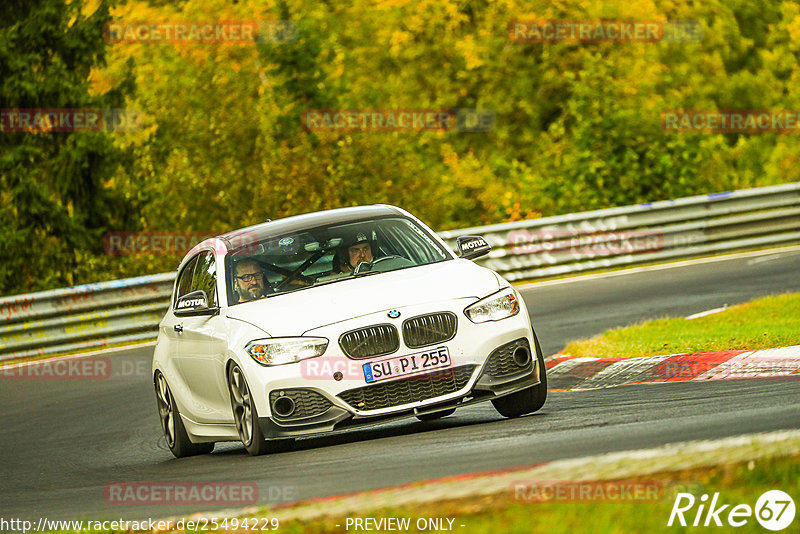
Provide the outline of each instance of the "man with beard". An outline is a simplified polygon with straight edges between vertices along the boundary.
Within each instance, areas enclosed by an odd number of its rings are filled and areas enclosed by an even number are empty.
[[[237,263],[235,267],[234,286],[239,299],[239,303],[251,301],[265,297],[268,293],[265,274],[262,268],[258,262],[252,259],[246,259]]]

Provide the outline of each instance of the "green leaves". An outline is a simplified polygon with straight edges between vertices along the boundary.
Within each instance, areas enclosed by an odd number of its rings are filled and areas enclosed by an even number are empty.
[[[93,132],[0,131],[0,209],[4,230],[0,235],[0,292],[6,294],[32,291],[84,281],[78,259],[82,253],[102,254],[102,231],[122,223],[129,211],[119,192],[103,187],[123,157],[106,134]],[[6,7],[11,18],[0,29],[0,100],[4,109],[96,109],[119,106],[123,94],[99,95],[90,93],[89,72],[95,66],[101,65],[106,52],[101,30],[110,17],[106,5],[102,4],[91,14],[85,16],[81,2],[66,3],[49,0],[32,0],[21,5],[13,3]]]
[[[141,112],[141,129],[126,133],[39,134],[3,133],[0,139],[3,221],[13,230],[0,238],[0,251],[12,256],[21,239],[60,254],[58,273],[73,273],[72,282],[173,269],[178,257],[103,257],[96,237],[108,229],[221,232],[278,217],[327,208],[383,202],[406,207],[440,230],[666,199],[800,179],[798,135],[670,132],[661,127],[661,113],[669,110],[800,109],[800,7],[796,1],[746,2],[600,2],[405,0],[351,2],[186,0],[179,3],[131,0],[109,9],[103,1],[95,11],[77,2],[37,1],[7,3],[8,17],[0,17],[0,102],[5,107],[124,107]],[[555,19],[583,21],[611,19],[646,21],[694,20],[702,31],[700,40],[681,42],[513,42],[507,32],[513,20]],[[474,109],[492,112],[496,120],[491,131],[309,131],[300,119],[308,109],[396,110],[401,109]],[[102,28],[111,19],[119,22],[256,21],[285,25],[291,32],[247,42],[104,43]],[[64,284],[67,274],[45,277],[29,256],[0,273],[0,293]]]

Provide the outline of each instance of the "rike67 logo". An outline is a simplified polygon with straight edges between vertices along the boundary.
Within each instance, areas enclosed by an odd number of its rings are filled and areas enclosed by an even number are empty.
[[[668,520],[667,526],[679,525],[684,526],[721,526],[741,527],[748,523],[753,516],[763,528],[773,531],[782,531],[792,524],[796,511],[795,504],[791,496],[781,490],[771,490],[762,494],[756,502],[754,508],[747,504],[739,504],[734,506],[721,500],[719,492],[715,492],[709,503],[709,495],[703,494],[698,500],[692,493],[678,493]]]

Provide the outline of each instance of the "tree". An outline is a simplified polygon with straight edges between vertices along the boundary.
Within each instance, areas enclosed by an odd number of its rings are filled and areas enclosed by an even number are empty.
[[[133,90],[130,83],[124,83],[100,95],[90,93],[90,74],[92,67],[104,65],[106,44],[102,31],[110,18],[108,5],[102,2],[93,13],[86,13],[82,2],[57,0],[11,0],[3,3],[0,9],[0,105],[5,111],[4,131],[0,132],[0,231],[0,294],[19,293],[89,281],[102,257],[104,232],[132,214],[132,208],[107,182],[126,155],[113,146],[111,137],[104,131],[47,131],[48,123],[40,122],[31,130],[14,126],[15,110],[48,109],[94,110],[123,108],[125,95]],[[78,112],[71,115],[69,128],[75,129]]]

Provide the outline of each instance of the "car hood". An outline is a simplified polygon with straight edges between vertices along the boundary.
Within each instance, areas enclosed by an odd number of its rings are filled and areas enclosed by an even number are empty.
[[[429,302],[450,300],[458,298],[480,298],[498,290],[506,284],[492,271],[466,260],[456,259],[434,264],[339,281],[316,287],[283,294],[229,308],[226,313],[227,317],[247,322],[263,330],[273,337],[302,335],[309,330],[381,311]]]

